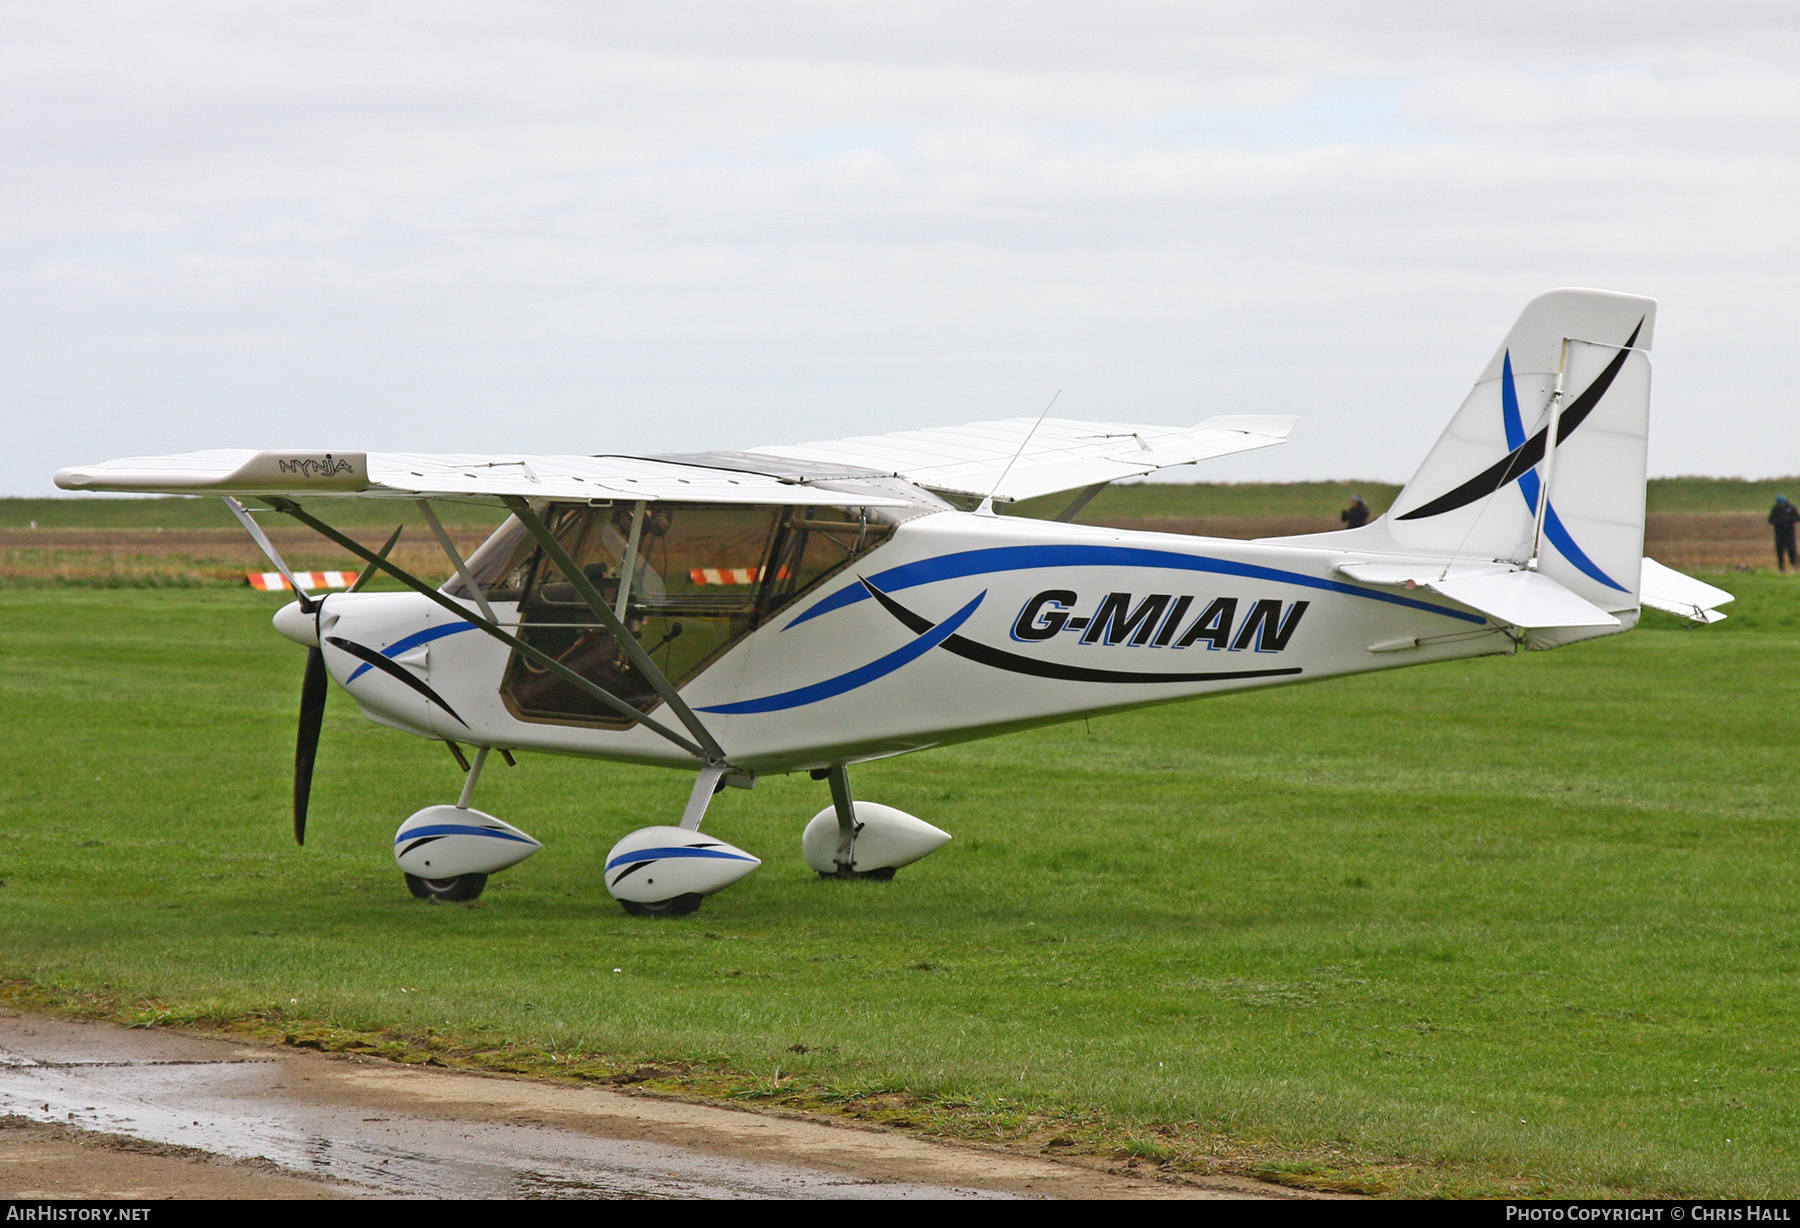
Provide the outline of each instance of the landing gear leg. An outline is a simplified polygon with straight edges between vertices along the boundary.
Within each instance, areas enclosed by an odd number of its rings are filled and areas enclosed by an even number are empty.
[[[680,826],[685,830],[697,831],[703,820],[711,799],[723,786],[723,779],[730,769],[725,764],[716,764],[701,768],[684,812]]]
[[[855,870],[855,841],[865,825],[856,819],[854,799],[851,792],[846,765],[838,764],[828,769],[828,780],[838,827],[838,840],[834,855],[835,871],[831,873],[821,873],[821,878],[865,878],[885,881],[893,878],[896,867],[889,866],[867,871]]]
[[[852,795],[846,765],[837,763],[828,770],[828,782],[838,824],[838,840],[834,857],[837,877],[851,877],[854,873],[854,840],[857,829]]]
[[[483,770],[489,751],[489,747],[481,746],[477,750],[472,766],[467,771],[465,782],[456,806],[457,809],[466,810],[470,808],[474,792]]]

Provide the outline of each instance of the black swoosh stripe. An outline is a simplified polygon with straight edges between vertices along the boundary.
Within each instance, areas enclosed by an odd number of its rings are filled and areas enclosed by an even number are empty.
[[[612,885],[614,886],[639,870],[657,863],[661,859],[649,859],[633,863],[617,876],[613,881]]]
[[[1547,427],[1541,430],[1496,464],[1453,490],[1397,519],[1407,521],[1435,516],[1465,506],[1502,488],[1536,466],[1545,458]],[[1560,416],[1557,439],[1558,447],[1583,423],[1608,390],[1626,361],[1641,331],[1642,318],[1624,345],[1593,383],[1576,398]]]
[[[444,710],[468,729],[467,724],[441,696],[425,683],[396,663],[367,647],[338,637],[327,637],[326,642],[366,662],[372,667],[398,680]]]
[[[975,663],[1018,673],[1067,681],[1118,683],[1158,683],[1204,681],[1296,675],[1303,672],[1299,667],[1259,670],[1189,673],[1157,673],[1092,669],[1039,661],[1001,650],[952,634],[938,646]],[[903,606],[865,580],[860,580],[868,592],[898,621],[917,634],[922,634],[938,625]]]

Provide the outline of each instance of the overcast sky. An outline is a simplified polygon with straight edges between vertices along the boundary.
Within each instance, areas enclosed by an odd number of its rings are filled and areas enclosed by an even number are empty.
[[[1036,413],[1059,388],[1058,415],[1186,425],[1217,413],[1298,413],[1288,445],[1180,472],[1210,480],[1409,477],[1526,299],[1556,285],[1600,286],[1659,298],[1651,473],[1800,474],[1795,335],[1800,309],[1800,10],[1790,3],[1108,3],[458,3],[0,1],[0,423],[0,494],[46,494],[54,468],[119,456],[223,447],[583,452],[730,448]]]

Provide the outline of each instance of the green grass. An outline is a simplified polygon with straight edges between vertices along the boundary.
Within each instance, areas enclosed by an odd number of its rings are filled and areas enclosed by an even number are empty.
[[[1767,512],[1778,494],[1800,501],[1800,478],[1776,478],[1754,481],[1731,478],[1699,477],[1679,477],[1650,480],[1647,491],[1647,510],[1654,513]]]
[[[251,1018],[307,1044],[337,1035],[422,1060],[437,1047],[539,1072],[665,1063],[673,1086],[805,1107],[843,1105],[952,1134],[1039,1139],[1150,1164],[1229,1167],[1293,1182],[1394,1192],[1782,1196],[1800,1191],[1800,864],[1794,807],[1799,590],[1780,578],[1730,576],[1743,617],[1699,631],[1652,629],[1551,653],[1445,665],[1132,713],[878,763],[856,773],[859,794],[916,812],[956,834],[947,848],[886,884],[820,882],[799,859],[799,829],[828,799],[804,776],[721,795],[707,829],[764,857],[763,869],[678,922],[627,919],[604,893],[599,870],[614,839],[680,811],[686,777],[540,756],[491,771],[477,802],[548,842],[472,906],[421,905],[407,897],[387,851],[394,826],[414,808],[452,798],[458,777],[443,748],[373,727],[333,695],[307,849],[287,835],[288,772],[302,653],[267,630],[275,597],[221,590],[0,592],[6,783],[0,808],[0,975],[34,982],[40,1002],[90,1000],[144,1021]]]

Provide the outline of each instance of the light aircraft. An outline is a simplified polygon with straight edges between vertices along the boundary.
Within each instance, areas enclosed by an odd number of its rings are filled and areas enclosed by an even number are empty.
[[[796,445],[665,455],[494,455],[224,450],[119,460],[56,474],[64,490],[220,494],[280,572],[293,576],[241,499],[308,525],[408,591],[307,594],[274,615],[276,630],[307,647],[294,792],[295,837],[301,841],[329,677],[377,724],[448,743],[466,772],[459,801],[415,813],[397,831],[394,855],[415,896],[464,900],[541,846],[521,829],[470,807],[488,752],[543,751],[693,771],[696,779],[680,823],[648,827],[622,838],[605,859],[604,884],[635,915],[680,915],[758,867],[755,856],[699,831],[715,792],[802,770],[828,783],[831,801],[803,830],[803,856],[822,876],[888,876],[951,838],[919,817],[852,796],[849,765],[1143,705],[1481,655],[1548,649],[1631,629],[1646,604],[1709,623],[1732,596],[1642,557],[1653,299],[1565,288],[1530,301],[1417,472],[1386,514],[1360,529],[1248,541],[1082,526],[1072,519],[1107,483],[1284,441],[1294,418],[1225,415],[1185,428],[1026,418]],[[444,549],[455,578],[436,588],[367,548],[326,523],[319,509],[342,498],[414,500]],[[512,516],[467,560],[441,528],[433,499],[504,505]],[[996,503],[1077,490],[1057,520],[996,515]]]

